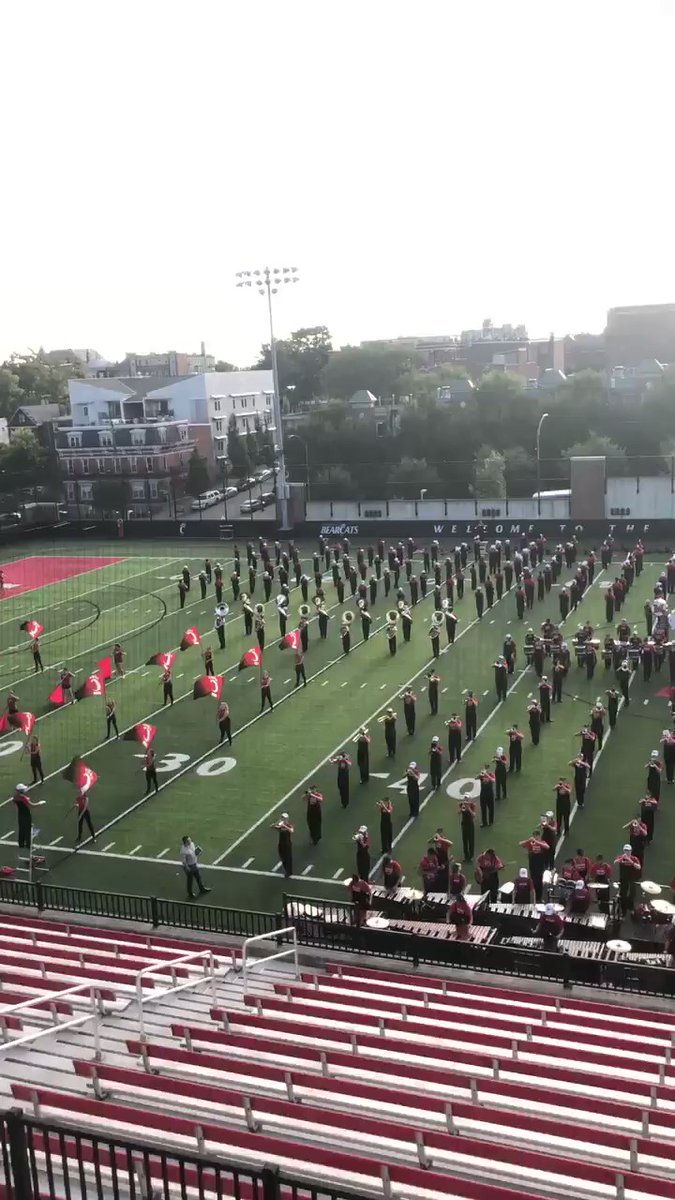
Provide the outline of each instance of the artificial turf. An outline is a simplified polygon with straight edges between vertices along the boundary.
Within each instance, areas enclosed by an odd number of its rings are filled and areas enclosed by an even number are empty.
[[[18,691],[21,709],[35,712],[47,782],[31,791],[48,802],[34,813],[53,882],[138,894],[183,895],[176,861],[181,834],[188,831],[203,848],[202,865],[215,903],[259,909],[275,908],[284,889],[338,897],[354,862],[353,833],[363,823],[372,829],[375,863],[379,852],[377,800],[387,793],[394,802],[395,851],[409,882],[417,882],[417,865],[431,833],[440,825],[461,851],[456,798],[446,792],[474,778],[516,720],[526,732],[522,774],[509,779],[508,799],[498,804],[494,828],[477,834],[477,854],[489,841],[513,871],[524,859],[518,845],[553,802],[553,786],[580,745],[576,734],[588,716],[590,702],[612,684],[613,674],[599,665],[593,682],[573,664],[552,724],[543,728],[539,747],[530,745],[525,707],[538,682],[532,670],[524,670],[523,637],[529,621],[518,622],[512,593],[477,620],[471,587],[454,607],[460,619],[455,645],[447,650],[443,631],[439,716],[430,716],[424,674],[430,662],[431,595],[415,608],[412,641],[390,658],[383,626],[392,601],[379,587],[370,639],[363,644],[358,616],[352,626],[352,653],[342,655],[335,590],[329,576],[324,584],[332,618],[325,643],[313,620],[305,663],[309,685],[295,692],[292,651],[279,651],[275,585],[267,611],[266,664],[273,677],[274,712],[261,715],[258,672],[236,670],[241,655],[256,639],[245,637],[239,606],[230,595],[231,545],[183,542],[40,546],[42,555],[123,555],[123,561],[13,598],[10,591],[0,605],[0,682]],[[646,760],[670,720],[666,699],[656,694],[668,684],[667,668],[645,685],[638,673],[631,688],[631,702],[606,745],[590,786],[585,811],[574,814],[571,845],[613,856],[624,841],[620,826],[632,816],[644,788]],[[46,702],[63,661],[87,675],[118,639],[127,650],[127,677],[108,686],[117,701],[120,730],[144,719],[156,724],[161,791],[145,800],[140,745],[124,741],[105,743],[103,700],[95,697],[54,713]],[[174,670],[175,705],[163,710],[158,668],[144,665],[152,653],[176,648],[185,629],[194,624],[214,647],[216,671],[223,672],[235,736],[232,748],[218,747],[214,700],[192,700],[192,683],[202,666],[198,648],[179,653]],[[430,738],[438,733],[447,752],[445,722],[454,710],[463,715],[463,694],[469,687],[480,697],[478,738],[449,773],[446,753],[443,786],[432,794],[425,782],[421,817],[408,825],[403,776],[411,759],[427,772]],[[99,841],[74,853],[73,789],[59,773],[77,753],[100,775],[90,799]],[[360,786],[354,762],[349,808],[340,807],[331,757],[341,746],[353,753],[352,736],[363,721],[371,729],[370,783]],[[220,652],[213,630],[214,588],[201,601],[196,576],[205,555],[222,562],[228,603],[227,648]],[[664,785],[655,841],[648,853],[647,875],[662,882],[673,875],[670,849],[675,828],[670,793]],[[30,774],[21,736],[12,731],[0,739],[0,766],[6,795]],[[507,702],[496,706],[492,663],[508,631],[520,650]],[[290,884],[279,875],[273,822],[283,810],[294,820],[294,880]],[[602,573],[566,625],[571,632],[580,618],[605,634]],[[324,793],[323,836],[318,848],[310,844],[302,795],[310,780]],[[632,587],[623,613],[644,632],[643,608],[660,568],[653,562]],[[46,673],[33,677],[28,641],[18,624],[30,616],[46,625],[41,644]],[[0,863],[14,863],[16,855],[13,806],[0,809]],[[389,703],[399,712],[397,758],[386,759],[383,731],[376,718]],[[415,736],[407,736],[399,696],[409,682],[418,695]],[[184,612],[179,611],[175,578],[186,561],[194,576]],[[528,618],[536,629],[546,616],[559,617],[556,588]],[[292,588],[290,630],[302,599]],[[303,546],[304,569],[311,575],[312,546]],[[348,591],[343,608],[356,609]]]

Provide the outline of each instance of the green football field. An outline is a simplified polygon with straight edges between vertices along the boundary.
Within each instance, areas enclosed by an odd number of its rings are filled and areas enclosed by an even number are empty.
[[[188,832],[203,848],[202,865],[213,903],[263,910],[278,907],[283,890],[340,898],[354,862],[353,834],[362,823],[372,830],[374,868],[379,858],[379,799],[388,794],[394,803],[395,849],[409,884],[418,881],[417,867],[429,836],[441,826],[462,854],[456,797],[467,792],[515,720],[526,730],[522,774],[509,779],[508,799],[500,802],[488,840],[478,828],[476,854],[491,843],[513,872],[524,860],[518,845],[553,802],[553,786],[575,753],[591,701],[611,685],[614,676],[600,664],[592,682],[573,664],[552,724],[543,728],[539,748],[530,744],[525,707],[538,682],[532,670],[524,669],[523,638],[528,622],[518,622],[512,593],[477,620],[471,587],[454,607],[460,619],[455,646],[448,648],[443,630],[439,716],[430,716],[424,676],[430,665],[431,595],[414,610],[413,639],[391,658],[383,630],[390,603],[379,586],[370,639],[363,643],[358,615],[352,626],[352,653],[342,655],[337,599],[330,574],[324,580],[332,619],[324,642],[313,618],[305,664],[309,686],[294,691],[293,651],[279,651],[275,585],[268,605],[265,662],[273,678],[274,711],[260,715],[259,675],[255,669],[237,670],[241,654],[256,641],[245,636],[240,607],[231,597],[232,545],[204,542],[32,544],[24,558],[4,553],[5,582],[21,577],[28,590],[8,587],[0,604],[0,688],[17,690],[21,710],[36,714],[46,782],[31,789],[31,797],[47,801],[33,813],[53,883],[180,898],[186,889],[177,862],[181,835]],[[667,666],[647,684],[634,675],[629,708],[620,712],[617,730],[607,738],[588,792],[585,811],[575,814],[569,846],[614,857],[625,840],[620,827],[634,815],[645,784],[645,763],[669,722]],[[126,678],[110,682],[121,731],[144,719],[155,725],[160,793],[146,798],[141,745],[125,740],[105,742],[104,699],[93,697],[56,710],[47,702],[64,662],[77,672],[76,684],[92,672],[117,639],[127,651]],[[432,793],[424,779],[421,817],[410,824],[403,776],[411,759],[427,771],[430,738],[438,733],[447,752],[445,722],[454,710],[463,715],[463,696],[470,687],[480,699],[478,738],[451,770],[446,755],[442,788]],[[234,745],[219,747],[214,699],[192,699],[193,680],[202,673],[199,647],[178,654],[174,670],[175,706],[163,708],[159,668],[145,665],[152,653],[177,649],[183,632],[194,624],[212,645],[232,716]],[[99,837],[75,850],[74,788],[60,773],[76,753],[100,776],[91,793],[91,812]],[[354,753],[353,736],[363,722],[371,729],[370,782],[361,786],[354,760],[349,808],[340,807],[332,758],[341,747]],[[663,883],[674,875],[675,798],[664,785],[655,841],[648,852],[646,875]],[[196,576],[206,555],[222,563],[229,611],[226,650],[219,650],[213,629],[214,587],[201,601]],[[22,735],[13,730],[0,737],[1,796],[10,797],[15,784],[32,778]],[[506,703],[495,703],[493,662],[508,631],[515,636],[520,654]],[[286,810],[295,824],[293,881],[282,878],[271,824]],[[644,633],[643,607],[661,566],[653,561],[634,584],[623,612]],[[310,842],[302,796],[308,781],[316,784],[325,796],[322,840],[316,849]],[[0,864],[15,865],[17,856],[14,806],[8,798],[0,808]],[[605,636],[602,572],[567,627],[588,619]],[[33,675],[28,636],[18,626],[29,617],[46,626],[41,642],[45,673]],[[389,704],[399,713],[397,758],[387,759],[379,717]],[[416,735],[406,735],[400,695],[407,684],[418,693]],[[184,611],[179,610],[176,577],[186,562],[194,580]],[[535,630],[547,615],[558,618],[557,588],[530,615]],[[302,599],[293,587],[289,628],[293,628]],[[304,546],[304,568],[311,577],[313,546]],[[348,589],[343,607],[358,611]]]

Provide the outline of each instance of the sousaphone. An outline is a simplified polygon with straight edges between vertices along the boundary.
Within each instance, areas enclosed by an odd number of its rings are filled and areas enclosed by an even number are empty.
[[[299,617],[307,619],[310,617],[311,611],[309,604],[304,603],[299,606]]]
[[[276,596],[276,605],[278,610],[283,611],[287,610],[288,606],[288,599],[285,594],[282,593]]]
[[[445,617],[444,611],[435,611],[432,616],[432,622],[434,625],[439,626],[443,624]]]
[[[229,613],[229,607],[227,603],[224,602],[215,607],[215,616],[225,618]]]
[[[264,616],[264,603],[259,602],[255,604],[254,609],[255,613],[260,617]]]
[[[391,624],[396,624],[399,618],[399,614],[396,608],[388,611],[386,615],[387,621]]]
[[[354,618],[354,612],[350,610],[346,610],[342,615],[342,622],[349,625],[353,622]]]

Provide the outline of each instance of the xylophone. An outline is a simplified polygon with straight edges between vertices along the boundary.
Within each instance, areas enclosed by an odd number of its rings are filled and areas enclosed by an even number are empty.
[[[503,936],[511,936],[532,934],[541,916],[543,906],[533,904],[517,905],[498,901],[490,903],[488,907],[477,909],[475,919],[480,924],[485,923],[497,926]],[[604,940],[608,922],[608,914],[591,912],[584,914],[562,915],[570,937],[581,938],[586,937],[590,940]]]
[[[456,926],[446,923],[402,920],[390,920],[389,929],[395,932],[414,934],[421,937],[449,940],[464,940],[476,945],[486,945],[493,941],[497,931],[491,927],[471,925],[468,929],[468,937],[465,930],[460,934]]]
[[[558,949],[572,957],[612,962],[620,961],[653,966],[663,966],[665,962],[665,955],[654,952],[628,952],[620,953],[614,950],[610,950],[604,943],[561,938],[558,942]],[[543,939],[538,937],[513,936],[502,939],[500,944],[516,949],[543,949]]]

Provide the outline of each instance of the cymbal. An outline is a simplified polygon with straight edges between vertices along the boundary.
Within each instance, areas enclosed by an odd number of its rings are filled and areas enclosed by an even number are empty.
[[[631,951],[632,947],[630,942],[622,939],[613,939],[606,942],[607,949],[617,953],[627,953]]]
[[[388,919],[376,916],[368,917],[365,924],[370,928],[383,929],[389,928],[390,922]]]
[[[660,895],[662,891],[662,887],[653,881],[645,880],[640,885],[642,891],[649,895],[656,896]]]

